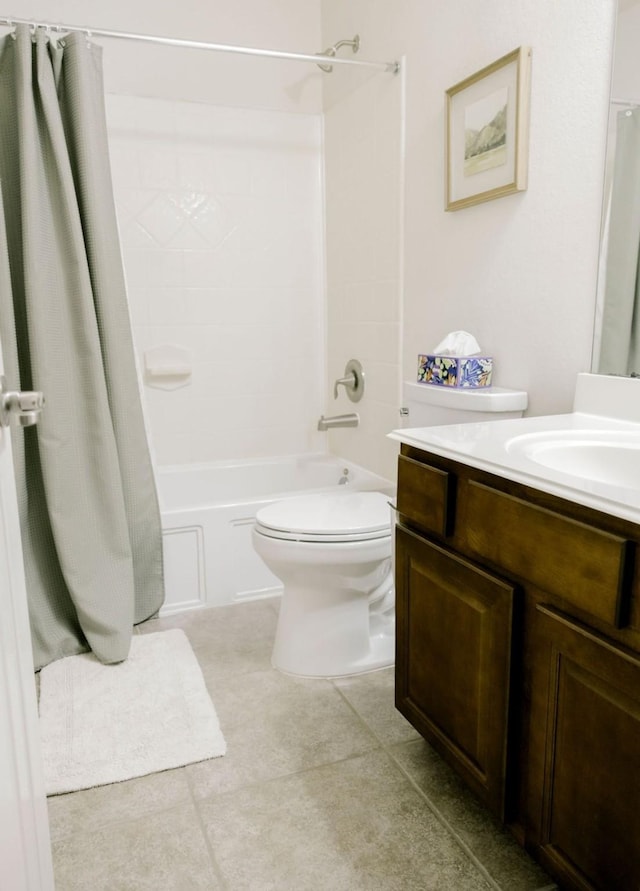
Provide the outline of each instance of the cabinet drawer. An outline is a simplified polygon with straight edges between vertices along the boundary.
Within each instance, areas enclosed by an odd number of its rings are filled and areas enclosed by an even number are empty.
[[[421,463],[405,456],[400,456],[398,464],[398,499],[397,504],[398,512],[427,531],[443,536],[450,534],[453,527],[454,505],[453,501],[455,480],[454,474]]]
[[[471,481],[468,487],[466,523],[468,545],[474,553],[519,576],[596,618],[618,627],[626,624],[630,597],[633,543],[624,538],[595,528],[491,488],[480,483]]]

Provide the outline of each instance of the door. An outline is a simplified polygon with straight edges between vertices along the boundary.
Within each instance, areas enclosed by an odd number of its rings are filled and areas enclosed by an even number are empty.
[[[9,428],[0,425],[0,885],[12,891],[51,891],[54,887],[47,810],[42,770],[35,687],[21,543]],[[2,356],[0,347],[0,373],[2,369]]]
[[[505,817],[512,632],[515,589],[511,584],[489,574],[479,567],[401,527],[397,527],[396,548],[397,645],[396,668],[396,706],[415,727],[465,779],[483,801],[501,818]]]
[[[571,889],[606,891],[637,891],[640,886],[640,769],[640,657],[613,644],[553,608],[539,605],[536,612],[529,757],[529,811],[527,840],[543,863]]]

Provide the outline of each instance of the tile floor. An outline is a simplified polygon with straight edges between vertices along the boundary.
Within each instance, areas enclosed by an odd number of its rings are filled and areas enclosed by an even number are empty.
[[[140,634],[179,626],[187,633],[200,664],[227,742],[227,756],[118,784],[49,798],[49,811],[57,891],[184,891],[200,889],[235,891],[419,891],[545,891],[556,886],[484,810],[443,762],[393,707],[393,669],[349,679],[312,681],[289,678],[270,668],[270,657],[279,601],[267,600],[148,621],[138,628]]]

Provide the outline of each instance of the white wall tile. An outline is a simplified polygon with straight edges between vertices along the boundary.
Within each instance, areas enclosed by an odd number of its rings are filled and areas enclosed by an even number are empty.
[[[177,185],[181,191],[202,193],[211,189],[215,191],[213,152],[208,147],[205,151],[184,149],[180,145],[177,150],[176,160],[177,166]]]
[[[240,146],[238,150],[234,153],[227,151],[223,152],[215,151],[212,156],[211,163],[211,188],[219,195],[248,195],[251,191],[251,161],[249,153],[245,147]]]
[[[160,464],[288,454],[322,447],[315,428],[321,411],[323,380],[323,332],[321,124],[320,117],[142,99],[121,102],[111,97],[110,138],[115,159],[114,183],[136,346],[142,363],[144,350],[160,343],[176,343],[191,350],[194,371],[186,386],[169,392],[146,385],[144,390],[154,451]]]
[[[185,216],[172,198],[172,194],[159,190],[154,198],[137,216],[137,221],[160,247],[164,247],[168,245],[172,238],[184,224]]]
[[[222,252],[219,248],[217,251],[190,251],[188,255],[188,262],[184,262],[184,286],[188,288],[208,288],[219,287],[225,283],[224,278],[220,273]],[[231,278],[231,273],[226,277]]]
[[[328,355],[328,388],[332,388],[334,379],[343,375],[346,361],[353,356],[364,364],[366,384],[364,399],[356,406],[361,419],[359,428],[331,431],[328,438],[333,452],[394,480],[396,450],[387,446],[386,433],[398,425],[401,365],[399,346],[401,258],[400,241],[400,200],[402,177],[402,125],[399,81],[377,77],[335,100],[325,112],[325,140]],[[332,407],[332,412],[354,410],[343,395]]]
[[[138,288],[128,287],[128,298],[131,320],[133,328],[146,328],[150,323],[148,307],[148,291],[144,288]]]
[[[119,223],[119,228],[121,243],[124,248],[136,250],[152,250],[158,247],[157,243],[148,231],[135,219],[126,219],[122,217]]]
[[[286,195],[286,190],[288,158],[282,157],[274,158],[270,152],[263,155],[257,153],[251,164],[251,193],[257,198],[261,198],[267,201],[273,201],[284,202]]]
[[[180,226],[170,238],[166,244],[168,249],[186,252],[203,251],[208,251],[212,248],[206,238],[193,226],[189,220],[184,220]]]
[[[112,174],[114,180],[121,187],[127,189],[134,189],[138,187],[140,182],[140,172],[138,166],[138,154],[134,145],[129,145],[126,141],[122,141],[119,145],[111,145],[109,149]]]
[[[173,188],[177,178],[177,160],[175,152],[172,147],[160,148],[150,145],[145,154],[144,162],[140,167],[140,183],[143,188],[156,189],[160,190]],[[158,138],[154,134],[154,141]]]

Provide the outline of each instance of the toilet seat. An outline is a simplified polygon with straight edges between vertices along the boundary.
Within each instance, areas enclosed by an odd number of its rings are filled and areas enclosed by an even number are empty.
[[[274,539],[311,542],[354,542],[385,538],[391,536],[391,517],[387,498],[381,492],[351,492],[344,493],[295,496],[263,507],[256,513],[256,532]]]

